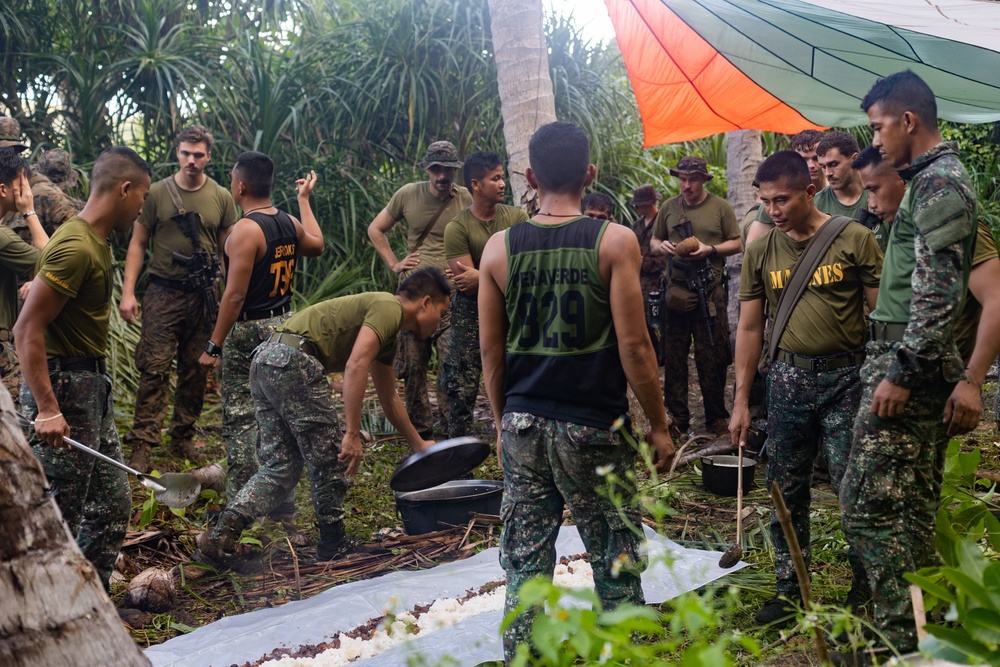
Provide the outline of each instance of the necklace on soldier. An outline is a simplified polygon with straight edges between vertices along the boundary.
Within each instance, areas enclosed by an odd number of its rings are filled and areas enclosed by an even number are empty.
[[[245,216],[253,212],[273,207],[273,206],[274,205],[270,204],[269,205],[258,207],[246,211],[245,210],[243,215]]]
[[[553,214],[544,212],[540,212],[537,214],[550,217],[578,217],[582,215],[580,213],[566,214]]]

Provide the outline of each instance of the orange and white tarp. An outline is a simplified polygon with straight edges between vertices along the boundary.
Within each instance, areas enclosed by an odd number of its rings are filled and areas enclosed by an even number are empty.
[[[643,119],[646,146],[682,141],[737,129],[755,129],[792,133],[808,128],[865,124],[867,120],[860,108],[860,101],[876,79],[909,67],[927,81],[937,96],[940,117],[961,122],[986,122],[1000,119],[1000,3],[971,0],[630,0],[605,0]]]

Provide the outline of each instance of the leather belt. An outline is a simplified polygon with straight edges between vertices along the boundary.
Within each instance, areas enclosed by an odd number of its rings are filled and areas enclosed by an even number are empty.
[[[865,353],[864,349],[859,349],[828,356],[810,356],[797,354],[778,348],[777,360],[795,367],[816,372],[828,372],[861,364],[865,359]]]
[[[268,337],[268,342],[275,342],[287,345],[301,351],[314,357],[319,358],[319,353],[315,343],[308,338],[300,335],[283,332],[274,332]]]
[[[47,363],[49,374],[66,371],[88,371],[102,374],[106,374],[106,362],[105,358],[70,358],[57,357],[48,359]]]
[[[270,309],[263,309],[242,311],[238,318],[239,321],[252,321],[266,319],[283,315],[289,312],[291,308],[289,303],[284,305]]]
[[[188,281],[184,281],[166,278],[154,275],[149,275],[148,280],[151,284],[183,292],[190,293],[197,291],[197,288]]]
[[[872,320],[870,322],[870,340],[875,341],[902,341],[906,330],[907,325],[903,323],[889,323]]]

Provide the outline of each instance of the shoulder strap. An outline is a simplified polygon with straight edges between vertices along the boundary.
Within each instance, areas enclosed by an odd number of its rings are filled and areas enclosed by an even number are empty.
[[[785,286],[779,298],[775,313],[775,319],[771,334],[768,353],[768,360],[773,362],[776,356],[779,342],[796,304],[803,294],[812,276],[834,241],[852,220],[845,216],[833,216],[817,231],[793,266]]]
[[[178,209],[178,213],[182,215],[186,213],[186,210],[181,199],[179,191],[172,175],[164,179],[163,182],[170,198],[175,207]]]
[[[440,218],[443,213],[457,193],[457,186],[453,185],[449,197],[443,202],[430,222],[423,230],[418,238],[414,248],[409,252],[413,252],[420,248]]]

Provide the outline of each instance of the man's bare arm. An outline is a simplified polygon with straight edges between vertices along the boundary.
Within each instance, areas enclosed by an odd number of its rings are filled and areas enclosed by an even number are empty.
[[[459,257],[447,259],[451,276],[459,290],[470,296],[475,296],[478,290],[479,278],[479,271],[475,269],[471,255],[467,254]]]
[[[879,287],[877,286],[867,286],[863,286],[864,294],[869,311],[876,309]]]
[[[507,274],[507,258],[504,240],[504,233],[497,233],[489,240],[484,250],[480,265],[480,279],[478,299],[480,326],[480,347],[486,391],[494,417],[496,431],[499,443],[500,423],[505,403],[505,361],[506,341],[508,324],[506,314],[504,292]]]
[[[370,224],[368,228],[368,235],[374,248],[382,260],[395,274],[416,267],[419,262],[419,250],[409,254],[402,260],[398,260],[393,252],[386,235],[395,225],[398,221],[392,218],[387,209],[383,209]]]
[[[37,276],[13,330],[16,347],[24,380],[35,399],[38,410],[35,428],[36,434],[50,445],[62,445],[62,437],[70,435],[69,425],[60,414],[60,407],[54,394],[48,370],[44,333],[46,327],[57,317],[70,298],[56,291]]]
[[[309,197],[316,184],[316,176],[315,171],[310,171],[309,175],[296,181],[297,199],[302,224],[297,225],[298,245],[298,251],[302,256],[313,257],[319,256],[324,250],[324,236],[311,208]]]
[[[426,441],[421,438],[408,415],[396,389],[396,379],[394,367],[374,360],[370,366],[370,373],[384,413],[392,425],[406,438],[414,452],[422,451],[431,445],[433,441]]]
[[[650,423],[650,442],[657,454],[656,466],[662,470],[668,464],[675,451],[670,435],[659,382],[655,353],[646,328],[639,274],[641,254],[634,232],[624,226],[608,226],[599,247],[599,263],[602,274],[609,273],[611,312],[617,338],[620,358],[626,377]]]
[[[958,435],[972,430],[978,425],[982,410],[981,388],[989,368],[1000,353],[1000,288],[1000,259],[994,257],[975,266],[970,273],[968,289],[983,307],[977,329],[975,346],[966,369],[968,380],[957,383],[946,404],[944,422],[949,424],[949,435]]]
[[[746,442],[747,431],[750,425],[749,404],[750,389],[762,354],[764,323],[765,300],[761,298],[748,301],[741,301],[740,312],[736,335],[735,356],[734,366],[736,385],[732,415],[730,421],[730,433],[735,446]]]
[[[133,225],[133,229],[126,256],[123,279],[122,295],[119,308],[121,317],[128,323],[132,323],[139,315],[139,305],[135,296],[135,286],[144,261],[150,235],[148,229],[137,220]]]
[[[343,384],[343,398],[346,426],[338,459],[348,465],[347,474],[352,476],[360,464],[363,452],[360,437],[362,407],[369,370],[381,346],[378,336],[370,327],[362,326],[356,339],[345,368]]]

